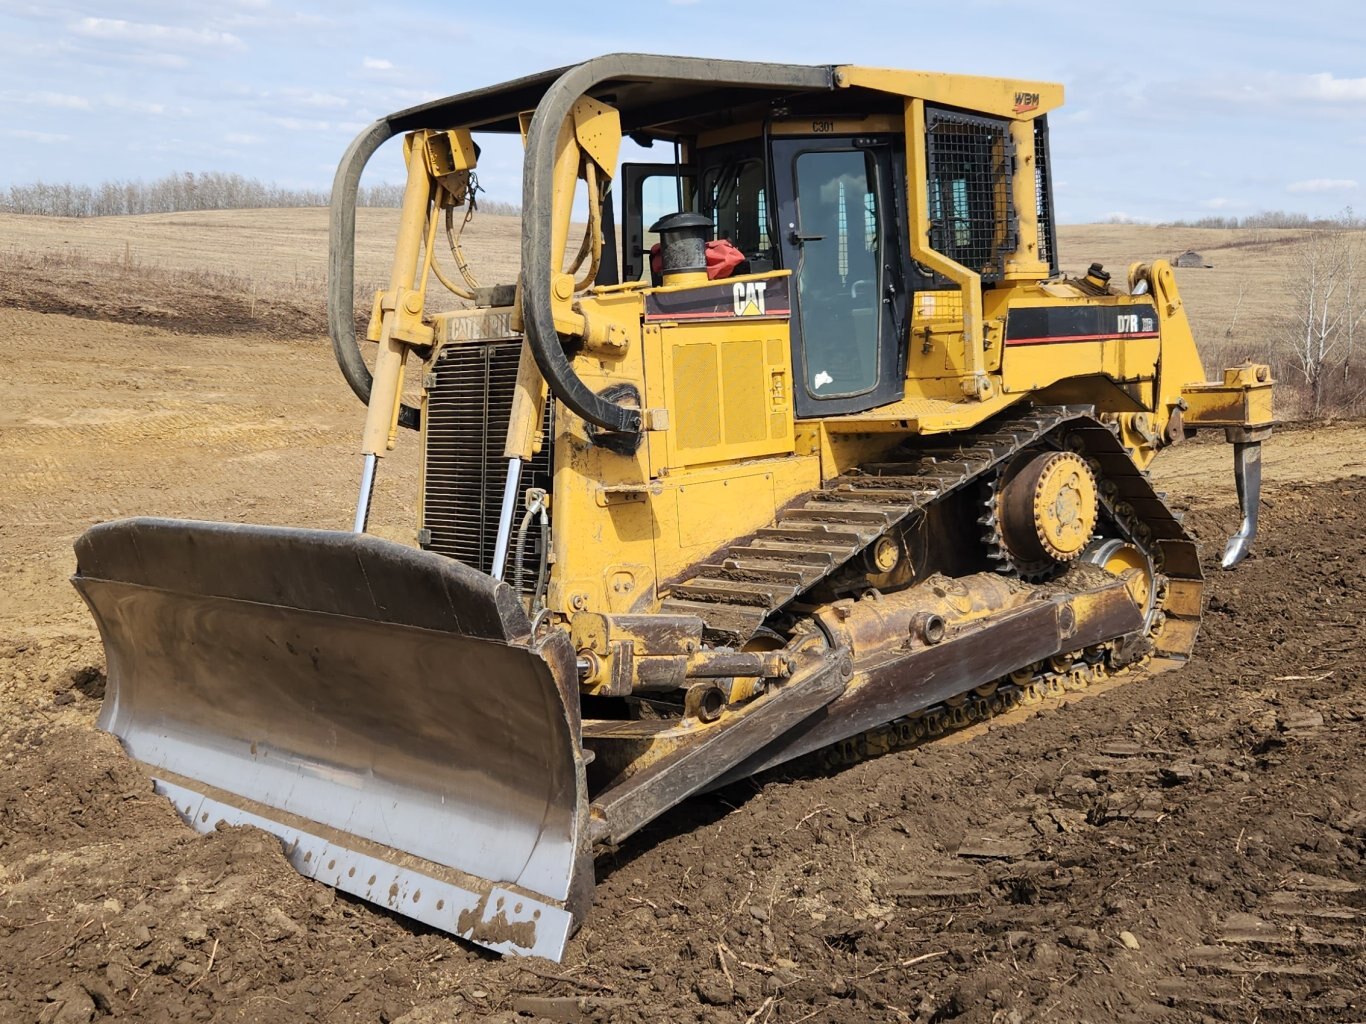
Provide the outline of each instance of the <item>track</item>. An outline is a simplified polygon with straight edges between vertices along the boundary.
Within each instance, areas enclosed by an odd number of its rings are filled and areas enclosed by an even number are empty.
[[[1086,406],[1024,407],[967,432],[906,445],[895,460],[869,464],[830,481],[825,487],[784,507],[773,524],[720,550],[671,587],[661,612],[701,616],[710,640],[743,645],[774,615],[857,561],[880,538],[897,536],[900,528],[950,497],[987,481],[992,473],[1021,451],[1038,447],[1076,450],[1088,458],[1100,481],[1100,499],[1109,520],[1124,538],[1146,550],[1165,580],[1162,614],[1151,639],[1158,656],[1179,661],[1187,657],[1198,633],[1202,579],[1195,544],[1114,435]]]

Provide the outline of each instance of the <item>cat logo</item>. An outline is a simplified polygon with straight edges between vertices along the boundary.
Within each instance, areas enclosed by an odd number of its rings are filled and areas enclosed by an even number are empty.
[[[1018,114],[1034,110],[1039,107],[1040,96],[1038,92],[1017,91],[1014,95],[1014,112]]]
[[[736,282],[733,287],[733,308],[736,316],[762,316],[766,313],[765,300],[766,282]]]

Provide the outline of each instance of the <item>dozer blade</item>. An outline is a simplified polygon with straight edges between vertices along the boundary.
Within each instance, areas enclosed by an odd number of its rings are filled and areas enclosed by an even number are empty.
[[[107,655],[109,684],[99,726],[119,737],[130,755],[150,768],[157,786],[197,828],[208,832],[220,822],[256,825],[281,837],[289,862],[307,876],[498,951],[556,959],[591,897],[592,876],[574,655],[563,635],[538,642],[512,589],[451,559],[358,534],[157,519],[131,519],[94,526],[78,540],[76,584],[99,624]]]

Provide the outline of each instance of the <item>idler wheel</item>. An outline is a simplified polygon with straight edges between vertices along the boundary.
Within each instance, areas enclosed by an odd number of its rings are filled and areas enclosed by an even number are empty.
[[[1151,559],[1136,545],[1117,538],[1108,538],[1094,542],[1082,555],[1085,562],[1097,565],[1122,579],[1131,597],[1144,616],[1145,626],[1151,626],[1156,607],[1157,579]]]

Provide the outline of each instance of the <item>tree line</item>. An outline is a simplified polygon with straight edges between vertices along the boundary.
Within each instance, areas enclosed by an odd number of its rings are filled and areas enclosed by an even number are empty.
[[[11,213],[70,217],[94,217],[211,210],[311,207],[328,206],[330,195],[328,190],[288,188],[231,172],[175,172],[153,181],[110,181],[95,185],[37,182],[0,189],[0,210]],[[385,183],[359,189],[358,205],[369,207],[399,207],[402,199],[403,185]],[[491,214],[519,214],[516,204],[481,199],[478,209]]]
[[[1244,216],[1208,216],[1190,220],[1179,220],[1161,223],[1158,227],[1174,227],[1232,229],[1294,229],[1327,230],[1355,229],[1366,226],[1366,222],[1349,212],[1328,217],[1312,217],[1305,213],[1281,211],[1264,211]]]
[[[1333,412],[1358,416],[1366,405],[1366,368],[1360,365],[1366,345],[1366,232],[1361,231],[1362,221],[1349,208],[1327,226],[1314,228],[1295,241],[1284,266],[1291,299],[1283,317],[1282,334],[1294,356],[1293,364],[1308,391],[1308,413],[1316,419]]]

